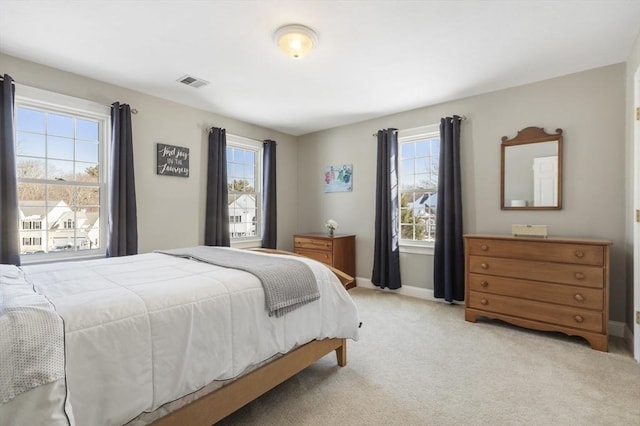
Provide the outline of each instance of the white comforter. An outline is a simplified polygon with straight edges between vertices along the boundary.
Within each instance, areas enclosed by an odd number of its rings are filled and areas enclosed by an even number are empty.
[[[263,290],[260,281],[249,273],[157,253],[125,257],[23,267],[27,280],[51,301],[64,321],[67,382],[71,408],[77,425],[122,425],[144,411],[149,411],[202,387],[211,381],[234,378],[249,366],[312,340],[336,337],[357,340],[359,319],[355,305],[334,274],[321,264],[307,258],[298,258],[310,266],[318,280],[321,298],[279,318],[267,316]],[[260,253],[263,257],[276,255]]]

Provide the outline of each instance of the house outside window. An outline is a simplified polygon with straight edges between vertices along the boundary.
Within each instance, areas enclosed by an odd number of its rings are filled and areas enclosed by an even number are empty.
[[[435,233],[440,142],[439,124],[398,131],[399,165],[400,244],[406,248],[402,251],[412,251],[406,247],[425,247],[432,248],[435,241]]]
[[[106,141],[108,137],[110,118],[109,107],[84,100],[24,86],[16,86],[15,120],[16,124],[15,146],[18,183],[19,224],[22,262],[78,256],[101,255],[105,253],[107,214],[107,168]]]
[[[229,231],[232,242],[252,241],[261,240],[261,227],[259,221],[261,208],[263,142],[227,134],[227,172],[229,211]]]

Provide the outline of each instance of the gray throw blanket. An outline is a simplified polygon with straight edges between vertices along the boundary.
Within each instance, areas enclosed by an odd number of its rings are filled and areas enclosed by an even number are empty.
[[[266,307],[269,315],[279,317],[305,304],[320,298],[318,287],[315,277],[310,267],[299,260],[263,255],[246,251],[232,250],[222,247],[199,246],[190,248],[156,251],[164,254],[193,259],[224,267],[242,270],[255,275],[261,282],[265,291]]]

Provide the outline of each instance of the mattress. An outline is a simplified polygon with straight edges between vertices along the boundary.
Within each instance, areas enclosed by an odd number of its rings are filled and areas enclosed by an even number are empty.
[[[68,262],[22,267],[26,284],[48,299],[64,322],[64,336],[66,379],[64,383],[50,386],[55,392],[43,396],[41,387],[37,387],[0,406],[0,424],[18,411],[27,416],[18,406],[46,405],[50,400],[63,407],[66,416],[50,416],[61,420],[50,424],[105,425],[122,425],[144,413],[199,390],[213,382],[233,379],[251,367],[314,339],[335,338],[358,339],[358,314],[354,303],[335,275],[323,265],[310,259],[295,257],[310,267],[317,281],[320,298],[280,317],[269,316],[265,308],[265,296],[260,280],[250,273],[159,253],[77,262]],[[254,253],[258,256],[271,256],[275,261],[281,254]],[[41,419],[27,419],[22,421],[43,424]]]

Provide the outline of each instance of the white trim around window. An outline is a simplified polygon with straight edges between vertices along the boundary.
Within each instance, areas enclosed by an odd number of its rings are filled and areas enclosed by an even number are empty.
[[[441,126],[438,124],[431,124],[433,125],[422,126],[398,131],[398,139],[399,151],[403,143],[427,138],[431,138],[435,136],[440,136],[439,130]],[[434,242],[428,241],[419,241],[400,239],[399,244],[400,253],[423,255],[434,255]]]
[[[20,84],[16,84],[15,106],[30,109],[40,110],[56,114],[64,114],[78,118],[90,119],[99,123],[99,150],[98,154],[99,180],[97,184],[100,189],[100,213],[99,218],[100,224],[99,239],[101,243],[99,249],[85,251],[37,253],[26,256],[21,256],[21,263],[26,264],[44,263],[54,261],[87,259],[105,256],[106,250],[108,205],[108,169],[109,160],[108,143],[110,139],[110,106],[83,99],[57,93]],[[47,180],[21,179],[25,182],[36,183],[44,182]],[[82,186],[82,182],[76,182],[77,185]]]
[[[262,180],[263,178],[262,174],[263,162],[264,142],[252,139],[227,133],[226,137],[227,147],[234,147],[254,151],[256,154],[256,160],[255,168],[256,172],[255,181],[255,188],[257,211],[256,231],[257,235],[248,237],[234,237],[230,236],[230,246],[236,248],[252,248],[261,247],[262,242],[261,227],[262,197],[263,184]]]

